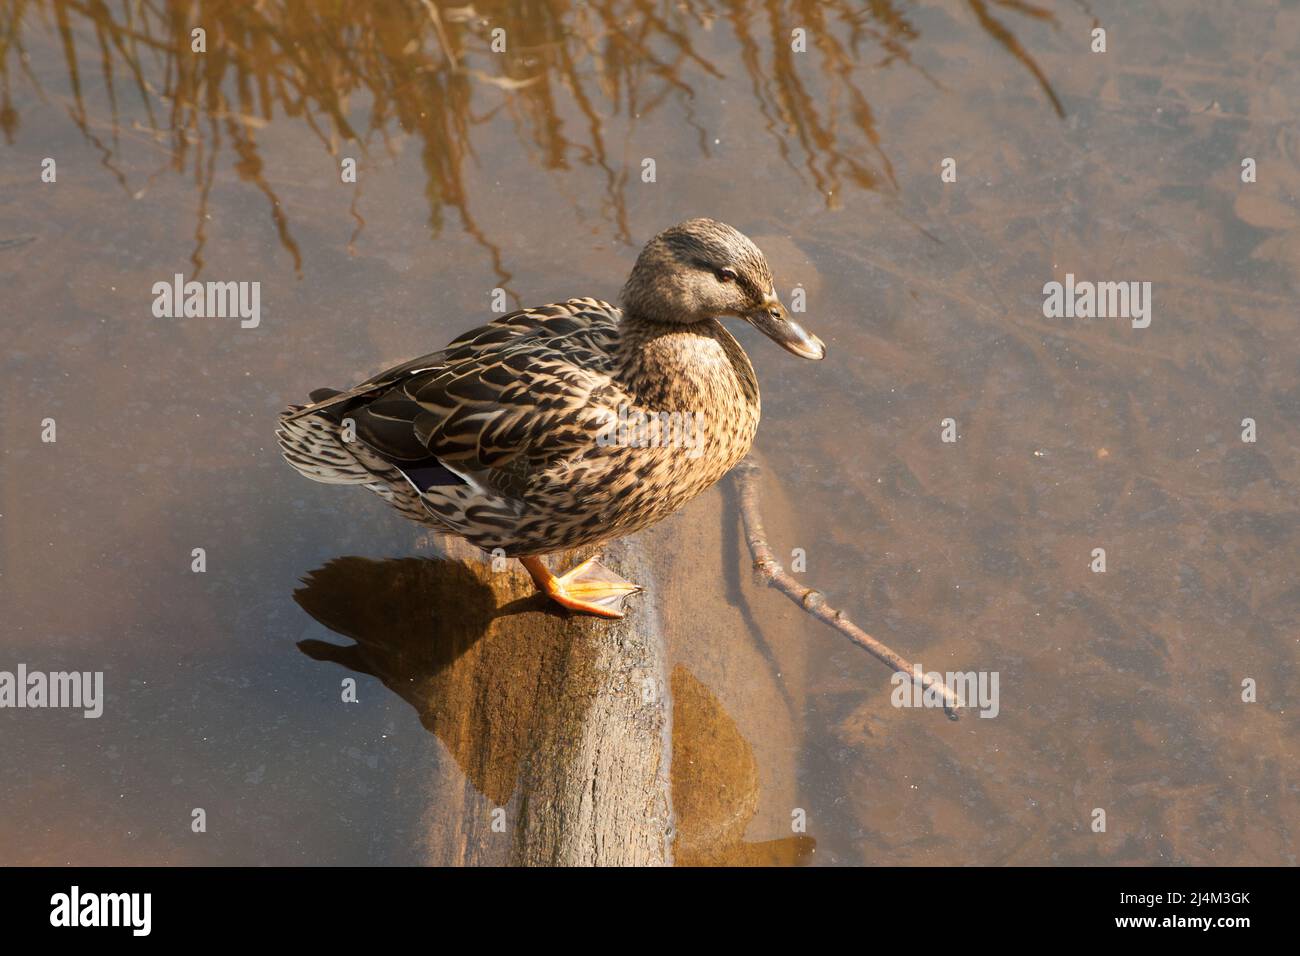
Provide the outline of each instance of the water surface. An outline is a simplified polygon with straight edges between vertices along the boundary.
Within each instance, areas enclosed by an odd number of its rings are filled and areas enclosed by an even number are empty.
[[[1300,370],[1296,307],[1300,196],[1300,8],[1268,3],[725,3],[353,4],[8,4],[0,21],[0,284],[4,300],[2,666],[106,671],[106,716],[3,712],[0,863],[409,863],[425,861],[427,776],[448,750],[381,681],[361,680],[362,707],[339,705],[340,671],[296,649],[296,642],[338,638],[293,600],[302,578],[342,556],[409,557],[420,535],[365,495],[306,483],[279,460],[272,435],[276,412],[320,384],[341,385],[436,346],[489,315],[494,288],[518,305],[617,292],[641,242],[678,219],[710,214],[752,235],[772,262],[782,296],[807,291],[806,322],[830,347],[821,365],[803,364],[740,328],[765,390],[759,450],[787,493],[778,551],[806,550],[806,578],[862,625],[929,669],[998,671],[1001,714],[992,721],[891,708],[888,672],[836,634],[808,621],[806,666],[768,706],[799,730],[789,758],[818,864],[1296,863],[1296,660]],[[261,282],[261,323],[153,317],[151,286],[173,277]],[[1043,318],[1043,284],[1065,278],[1153,283],[1153,322]],[[788,831],[789,809],[758,800],[748,839],[767,842]],[[724,688],[673,675],[706,714],[750,679],[733,672]],[[677,624],[675,641],[709,641],[707,622]],[[189,808],[208,810],[208,834],[190,833]],[[207,53],[191,53],[192,26],[206,28]],[[192,548],[206,549],[207,573],[191,572]],[[1090,52],[1095,26],[1107,29],[1107,52]],[[1242,158],[1257,161],[1257,183],[1241,182]],[[57,183],[40,182],[44,158],[57,161]],[[343,159],[357,160],[358,182],[341,182]],[[1240,701],[1245,678],[1258,682],[1258,703]],[[807,29],[807,52],[791,50],[792,29]],[[57,421],[57,443],[39,440],[45,418]],[[1089,829],[1096,807],[1107,810],[1107,833]],[[506,30],[507,52],[492,52],[492,29]],[[1258,441],[1242,442],[1242,419],[1257,422]]]

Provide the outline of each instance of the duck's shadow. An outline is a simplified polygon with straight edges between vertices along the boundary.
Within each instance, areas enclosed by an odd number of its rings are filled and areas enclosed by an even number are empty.
[[[318,640],[299,641],[298,648],[315,659],[332,661],[356,671],[380,678],[399,670],[408,676],[439,673],[473,646],[485,634],[493,619],[529,612],[565,615],[541,594],[516,598],[499,607],[493,587],[466,562],[448,558],[424,557],[377,559],[349,556],[335,559],[308,573],[292,597],[306,612],[325,627],[358,643],[345,647]]]
[[[510,799],[533,728],[546,724],[536,687],[558,656],[591,654],[586,628],[571,626],[566,614],[541,595],[527,593],[527,584],[459,560],[443,558],[372,559],[352,556],[338,558],[307,574],[293,598],[312,617],[327,628],[356,642],[346,646],[315,639],[299,641],[298,648],[312,659],[336,663],[352,671],[373,676],[414,708],[422,724],[446,745],[478,791],[502,806]]]

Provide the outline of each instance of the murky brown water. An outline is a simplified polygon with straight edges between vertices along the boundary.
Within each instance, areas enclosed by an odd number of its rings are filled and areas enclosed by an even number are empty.
[[[1296,863],[1300,355],[1296,302],[1300,253],[1300,9],[1263,2],[848,4],[595,3],[428,5],[412,1],[371,4],[264,3],[172,8],[10,2],[0,9],[0,268],[5,334],[2,515],[4,636],[0,666],[106,671],[105,717],[94,721],[60,710],[0,712],[0,863],[409,863],[424,860],[426,776],[449,755],[397,692],[363,679],[360,706],[340,706],[338,673],[294,645],[337,637],[294,602],[301,577],[342,556],[409,557],[419,534],[364,495],[306,483],[279,460],[271,430],[282,405],[435,347],[488,314],[493,287],[526,304],[617,292],[640,242],[680,218],[711,214],[748,232],[769,255],[784,295],[800,283],[829,359],[811,367],[741,329],[765,391],[759,448],[793,504],[779,519],[809,556],[806,577],[865,627],[929,669],[998,671],[1001,713],[992,721],[891,708],[887,670],[810,620],[805,665],[769,703],[798,729],[796,741],[747,751],[723,710],[757,678],[737,668],[702,683],[700,668],[672,672],[681,714],[723,728],[695,756],[746,796],[725,840],[777,841],[795,801],[817,850],[762,858],[824,863]],[[153,318],[151,286],[175,275],[261,282],[261,321]],[[1043,318],[1043,284],[1070,273],[1082,280],[1152,282],[1152,322]],[[791,795],[754,796],[769,750],[796,768]],[[707,626],[669,622],[677,660],[710,640]],[[190,807],[207,809],[208,833],[190,833]],[[339,182],[342,158],[358,160],[358,184]],[[207,53],[189,52],[193,25],[207,28]],[[1093,26],[1107,29],[1107,53],[1089,52]],[[191,549],[206,549],[207,573],[191,573]],[[1241,182],[1242,158],[1257,160],[1258,182]],[[493,28],[506,29],[507,53],[490,52]],[[789,48],[795,27],[808,29],[807,53]],[[956,158],[957,182],[940,182],[943,158]],[[43,158],[57,161],[57,183],[40,181]],[[1244,679],[1258,682],[1258,702],[1241,702]],[[1243,418],[1256,420],[1258,441],[1241,441]],[[1089,570],[1097,547],[1106,549],[1106,574]],[[1107,833],[1089,828],[1097,807],[1107,810]],[[939,441],[947,417],[961,437]]]

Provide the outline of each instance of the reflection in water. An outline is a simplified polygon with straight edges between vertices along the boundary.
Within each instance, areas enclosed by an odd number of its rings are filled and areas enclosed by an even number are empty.
[[[792,865],[808,863],[817,842],[805,834],[768,841],[746,843],[742,837],[758,810],[759,770],[751,747],[713,693],[681,664],[671,674],[673,717],[671,776],[673,803],[677,826],[673,860],[680,866],[720,865],[727,866]]]
[[[626,191],[642,157],[632,151],[635,129],[668,100],[676,102],[706,156],[714,136],[699,118],[694,102],[724,76],[716,60],[735,48],[774,149],[788,167],[801,172],[827,205],[838,206],[843,185],[894,192],[898,184],[858,77],[868,40],[879,48],[881,66],[897,61],[910,67],[919,31],[891,0],[862,7],[846,1],[724,5],[689,0],[662,8],[639,0],[543,3],[499,2],[454,6],[419,0],[356,4],[277,2],[184,6],[128,0],[120,5],[14,2],[0,32],[0,129],[12,144],[20,131],[11,88],[17,73],[62,106],[124,192],[139,199],[167,169],[193,176],[197,197],[192,261],[196,277],[203,269],[211,195],[223,146],[229,146],[238,176],[263,194],[281,244],[301,277],[303,255],[257,138],[279,112],[301,120],[336,162],[345,143],[360,150],[362,167],[397,157],[403,135],[418,139],[432,235],[442,230],[447,209],[486,250],[503,288],[513,276],[473,212],[464,167],[478,159],[472,131],[503,113],[510,118],[518,144],[541,169],[561,173],[575,163],[595,168],[604,184],[601,211],[619,241],[631,244]],[[24,52],[24,36],[51,21],[60,39],[71,96],[44,91]],[[1039,67],[983,0],[967,0],[979,26],[1030,71],[1060,116],[1064,110]],[[1051,13],[1024,0],[991,0],[1012,14],[1054,22]],[[128,146],[148,149],[155,168],[141,178],[122,157]],[[363,228],[361,176],[353,187],[351,252]],[[103,105],[83,89],[82,74],[92,68],[104,77]],[[810,57],[795,53],[789,33],[796,26],[806,30]],[[206,53],[194,53],[194,28],[205,30]],[[143,113],[130,112],[126,91],[139,98]],[[622,150],[610,147],[611,133],[624,133]]]
[[[975,14],[981,26],[1031,73],[1050,102],[1058,116],[1064,118],[1066,112],[1043,72],[1009,29],[991,14],[985,0],[967,0],[970,8]],[[1019,0],[992,0],[997,6],[1018,11],[1032,17],[1050,22],[1055,25],[1056,20],[1050,11]]]
[[[569,737],[575,724],[592,717],[565,702],[594,700],[594,683],[620,679],[615,675],[597,673],[589,631],[580,628],[539,626],[539,620],[567,620],[535,596],[498,607],[494,589],[474,567],[460,560],[417,558],[379,560],[344,556],[308,574],[293,597],[317,622],[356,642],[345,647],[318,639],[298,643],[306,655],[375,677],[414,708],[425,728],[440,739],[475,789],[497,807],[509,806],[529,764],[537,762],[539,745],[558,730]],[[803,835],[749,844],[743,838],[758,809],[759,771],[752,748],[712,692],[680,664],[671,673],[672,716],[671,791],[676,824],[674,859],[680,865],[791,865],[809,862],[816,840]],[[563,693],[538,693],[554,677],[554,663],[563,660],[565,669]]]

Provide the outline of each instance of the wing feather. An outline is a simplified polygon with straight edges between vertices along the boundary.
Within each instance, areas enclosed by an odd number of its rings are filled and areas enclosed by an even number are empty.
[[[510,313],[458,337],[444,349],[396,366],[349,390],[329,396],[295,413],[295,417],[322,411],[335,418],[352,417],[358,439],[393,462],[416,461],[432,456],[494,488],[519,487],[531,470],[583,448],[611,420],[612,409],[627,398],[613,380],[610,347],[617,335],[618,309],[596,299],[573,299],[568,302]]]

